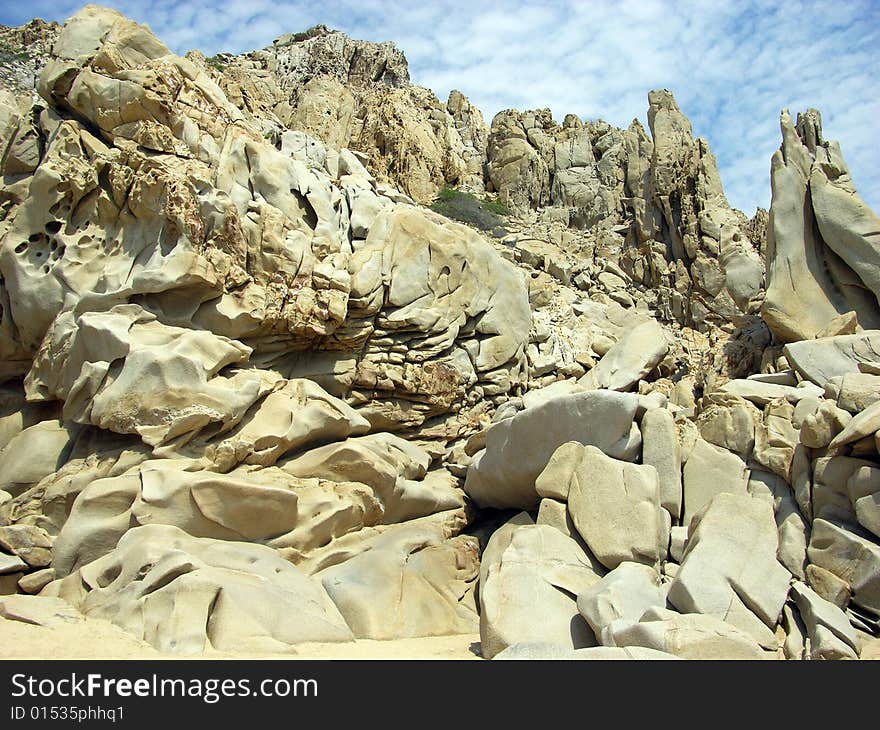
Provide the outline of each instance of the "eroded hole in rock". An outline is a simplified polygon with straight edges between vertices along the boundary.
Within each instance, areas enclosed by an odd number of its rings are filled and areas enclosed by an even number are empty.
[[[59,233],[62,227],[62,223],[59,221],[52,221],[46,224],[45,228],[47,232],[53,235]]]
[[[451,272],[450,268],[447,266],[443,266],[440,271],[439,273],[441,276],[446,275],[448,276]]]
[[[28,246],[27,242],[22,242],[14,249],[15,253],[20,254],[24,252],[27,248]]]
[[[43,239],[43,234],[41,233],[35,233],[30,235],[28,240],[33,243],[35,243]]]

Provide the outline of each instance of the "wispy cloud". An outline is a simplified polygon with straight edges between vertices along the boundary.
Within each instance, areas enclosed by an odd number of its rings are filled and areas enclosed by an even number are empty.
[[[461,90],[490,118],[502,108],[550,108],[558,120],[571,111],[586,119],[602,118],[622,127],[638,116],[645,122],[648,89],[671,88],[698,135],[706,137],[718,159],[725,188],[732,203],[750,214],[757,205],[769,206],[769,160],[779,143],[778,116],[782,106],[796,112],[812,106],[822,110],[826,137],[839,139],[857,186],[869,204],[880,212],[880,150],[874,129],[880,114],[880,5],[873,0],[852,0],[832,6],[824,0],[732,0],[724,4],[708,0],[485,0],[479,3],[452,0],[418,4],[405,0],[203,0],[111,0],[105,3],[147,24],[175,51],[236,52],[267,46],[276,36],[324,22],[357,38],[395,41],[408,56],[413,80],[444,98],[453,87]],[[19,24],[34,16],[62,21],[81,5],[67,0],[34,0],[27,4],[0,8],[0,23]]]

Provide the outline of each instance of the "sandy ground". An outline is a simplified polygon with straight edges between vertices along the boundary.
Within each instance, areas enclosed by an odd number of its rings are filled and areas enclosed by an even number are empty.
[[[47,627],[0,618],[0,659],[186,659],[179,655],[162,653],[111,624],[100,620],[90,620]],[[209,659],[451,659],[472,660],[479,659],[479,634],[395,640],[391,641],[362,640],[340,644],[303,644],[296,647],[295,652],[274,654],[240,654],[211,651],[200,658]]]
[[[0,659],[193,659],[175,654],[162,653],[108,622],[96,619],[46,626],[41,626],[0,618]],[[328,659],[340,660],[353,659],[414,660],[428,659],[475,660],[480,659],[478,634],[435,637],[428,637],[387,641],[363,640],[347,643],[321,643],[301,644],[289,653],[271,653],[259,654],[210,651],[197,658],[208,659]],[[862,659],[880,660],[880,639],[862,635]]]

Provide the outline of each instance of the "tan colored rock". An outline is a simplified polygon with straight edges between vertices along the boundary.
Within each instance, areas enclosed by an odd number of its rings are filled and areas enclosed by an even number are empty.
[[[679,658],[671,654],[643,647],[610,647],[602,646],[571,650],[560,645],[548,642],[520,642],[509,647],[495,656],[494,660],[590,660],[597,661],[620,660],[674,660]]]
[[[810,659],[839,659],[844,658],[857,659],[861,648],[859,637],[840,608],[820,596],[802,582],[793,582],[791,592],[807,630],[810,647]]]
[[[540,499],[535,489],[535,481],[547,465],[557,448],[572,440],[595,446],[614,457],[634,458],[641,440],[632,436],[638,430],[633,421],[638,403],[636,395],[607,391],[587,391],[549,400],[492,426],[486,435],[486,448],[475,456],[469,469],[464,489],[480,506],[534,508]]]
[[[870,259],[852,269],[854,252],[845,250],[841,243],[841,232],[845,230],[844,240],[864,251],[865,241],[860,235],[869,215],[850,184],[837,144],[823,141],[819,113],[813,109],[798,115],[796,126],[786,109],[781,115],[782,147],[774,154],[771,166],[771,185],[773,193],[768,230],[768,287],[761,314],[778,340],[788,343],[811,339],[839,315],[855,310],[863,328],[877,327],[879,310],[876,297],[870,288],[873,282],[864,267],[871,268]],[[836,169],[844,175],[839,188],[829,187],[826,170]],[[855,219],[844,222],[840,214],[840,205],[860,212]],[[860,273],[869,279],[860,279]]]
[[[808,555],[811,563],[835,575],[852,588],[852,600],[855,604],[875,613],[880,612],[880,547],[875,543],[851,531],[844,525],[822,519],[816,519],[813,523]]]
[[[713,616],[696,614],[680,614],[660,608],[655,608],[647,610],[638,622],[624,623],[614,627],[612,638],[616,647],[643,647],[665,652],[683,659],[741,659],[752,660],[769,658],[754,639],[746,633]]]
[[[707,442],[700,438],[696,443],[688,458],[683,470],[683,508],[682,525],[689,525],[694,516],[706,507],[716,495],[723,493],[738,494],[746,494],[748,477],[745,463],[735,454]]]
[[[12,439],[0,453],[0,488],[14,496],[18,495],[26,489],[60,468],[64,464],[79,430],[78,425],[52,420],[41,422],[24,430]]]
[[[755,444],[755,429],[761,415],[752,403],[743,398],[717,391],[704,398],[704,403],[696,421],[703,439],[710,443],[735,453],[745,460],[749,459]]]
[[[19,579],[18,584],[19,590],[26,594],[37,594],[57,577],[53,568],[45,568],[25,575]]]
[[[779,400],[768,403],[755,430],[755,445],[753,456],[755,461],[787,481],[789,480],[794,451],[800,439],[799,431],[793,425],[794,406],[785,400]]]
[[[641,379],[648,375],[665,356],[670,348],[662,328],[653,318],[637,326],[625,334],[623,338],[604,354],[596,365],[584,378],[585,387],[595,387],[624,391],[628,390]]]
[[[520,525],[504,532],[499,531],[494,534],[483,556],[480,586],[480,630],[482,655],[490,659],[509,646],[524,641],[548,641],[573,649],[596,645],[596,641],[589,627],[579,614],[574,597],[599,580],[600,576],[590,568],[590,559],[575,542],[548,525]]]
[[[577,596],[578,610],[590,626],[596,636],[604,646],[613,646],[612,636],[617,625],[640,620],[643,614],[651,607],[665,608],[668,586],[661,583],[660,576],[656,569],[637,563],[623,562],[599,581]]]
[[[110,554],[82,567],[66,579],[49,584],[43,594],[66,599],[88,616],[107,619],[164,652],[193,655],[212,647],[222,651],[282,651],[294,644],[311,641],[351,641],[352,632],[323,588],[267,546],[191,537],[177,528],[166,525],[149,525],[129,530]],[[297,621],[288,620],[294,611]]]
[[[670,515],[661,507],[659,482],[656,469],[649,465],[640,466],[610,458],[594,446],[585,446],[580,462],[572,475],[568,499],[568,510],[579,533],[599,561],[612,570],[625,561],[657,565],[665,559],[669,537]]]
[[[460,536],[447,540],[437,525],[414,521],[387,531],[372,541],[368,549],[338,565],[325,568],[315,574],[357,638],[385,639],[470,633],[477,631],[478,620],[474,590],[479,569],[478,546],[473,538]]]
[[[800,512],[792,488],[777,474],[752,469],[749,476],[748,492],[753,498],[766,500],[771,505],[774,511],[777,527],[779,546],[777,552],[777,558],[784,567],[797,578],[804,580],[807,560],[806,551],[809,538],[809,531],[806,520]]]
[[[722,493],[717,495],[691,523],[687,550],[669,593],[669,602],[682,612],[707,614],[720,619],[745,632],[766,648],[776,648],[775,632],[788,592],[791,574],[777,561],[778,537],[772,507],[762,501],[749,496]]]
[[[843,430],[835,436],[829,444],[829,448],[834,449],[874,435],[880,428],[880,402],[873,404],[852,418]]]
[[[658,475],[661,505],[670,514],[673,524],[678,523],[681,514],[682,498],[682,469],[681,450],[677,430],[671,413],[667,409],[657,408],[646,412],[641,421],[640,426],[643,440],[642,463],[655,467]]]
[[[857,334],[836,336],[789,343],[784,349],[785,356],[802,377],[822,386],[833,378],[858,373],[859,362],[870,362],[876,360],[880,351],[880,330],[867,330]]]
[[[836,435],[846,427],[852,418],[846,411],[835,406],[833,402],[827,400],[822,402],[815,412],[804,419],[800,429],[800,441],[809,448],[820,449],[827,447]]]
[[[846,608],[850,601],[851,591],[850,585],[829,571],[816,565],[811,564],[806,567],[806,577],[808,585],[821,597],[842,609]]]
[[[32,568],[44,568],[52,562],[52,548],[53,540],[45,530],[31,525],[22,524],[0,527],[0,549],[5,551],[22,559]]]

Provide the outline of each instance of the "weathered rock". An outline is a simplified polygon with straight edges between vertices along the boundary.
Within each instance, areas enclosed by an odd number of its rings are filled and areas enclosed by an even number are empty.
[[[845,374],[841,380],[837,401],[838,407],[854,415],[880,400],[880,377],[874,374],[859,372]]]
[[[665,608],[668,585],[663,585],[655,568],[636,563],[624,562],[619,565],[600,580],[577,597],[578,610],[590,626],[598,640],[605,646],[614,646],[611,642],[614,622],[637,622],[650,607]]]
[[[806,567],[806,577],[808,585],[822,598],[842,609],[846,609],[851,599],[851,587],[843,580],[829,571],[816,565],[811,564]]]
[[[803,378],[821,386],[833,378],[859,373],[859,363],[876,361],[880,355],[880,330],[869,330],[856,334],[805,340],[788,343],[783,351],[788,361]]]
[[[14,496],[56,471],[63,465],[72,447],[72,443],[79,429],[75,424],[69,424],[59,421],[44,421],[25,429],[10,441],[6,448],[0,451],[0,488]]]
[[[717,495],[722,493],[746,494],[748,475],[745,463],[739,457],[725,449],[715,446],[702,439],[698,439],[688,458],[683,470],[683,509],[682,524],[689,525],[692,519],[696,515]]]
[[[544,524],[552,526],[559,530],[565,535],[579,543],[583,549],[588,550],[588,548],[577,530],[568,511],[567,506],[564,502],[560,502],[553,499],[546,498],[541,500],[536,520],[536,524]]]
[[[51,550],[53,542],[48,533],[41,528],[25,524],[0,527],[0,549],[17,556],[23,560],[32,568],[42,568],[48,566],[53,558]]]
[[[483,555],[480,588],[480,632],[483,657],[491,658],[509,646],[524,641],[546,641],[573,649],[596,645],[596,641],[589,627],[578,613],[575,596],[599,580],[600,576],[591,568],[589,558],[577,544],[552,527],[544,525],[522,525],[493,535]]]
[[[835,575],[851,587],[853,603],[880,615],[880,546],[868,539],[857,534],[844,526],[825,519],[816,519],[813,523],[810,543],[808,549],[808,556],[811,563]]]
[[[637,326],[625,334],[623,338],[604,354],[595,367],[585,376],[583,381],[587,387],[607,388],[613,390],[626,391],[651,372],[654,368],[667,354],[669,346],[663,329],[657,321],[652,319]]]
[[[704,399],[704,404],[697,419],[700,434],[705,441],[735,453],[744,460],[750,459],[755,443],[755,433],[756,425],[761,416],[756,407],[744,398],[716,392]]]
[[[809,448],[818,449],[826,448],[837,434],[845,428],[851,420],[851,416],[844,410],[835,406],[832,401],[823,401],[815,412],[804,419],[800,429],[800,441]]]
[[[641,439],[634,421],[638,400],[636,396],[605,391],[590,391],[552,399],[492,426],[486,436],[486,448],[476,455],[468,471],[464,489],[480,506],[533,509],[540,499],[534,483],[558,447],[570,441],[593,446],[615,458],[634,459]]]
[[[800,512],[791,488],[781,477],[773,473],[752,470],[749,477],[748,490],[752,497],[765,500],[773,507],[778,531],[779,547],[777,553],[778,560],[788,571],[801,580],[805,578],[806,560],[806,550],[809,537],[809,532],[806,522]]]
[[[765,502],[748,496],[723,493],[717,495],[691,523],[687,549],[679,571],[669,590],[669,602],[680,611],[714,616],[749,634],[755,641],[768,648],[776,648],[774,632],[788,593],[790,574],[777,560],[778,536],[772,508]]]
[[[494,657],[495,660],[592,660],[596,661],[619,660],[675,660],[680,658],[671,654],[644,647],[589,647],[581,649],[569,649],[560,645],[547,642],[520,642],[505,649]]]
[[[0,597],[0,617],[12,621],[17,621],[37,626],[42,626],[51,628],[81,621],[83,617],[81,613],[68,602],[60,598],[52,597],[41,597],[18,595]]]
[[[824,390],[810,383],[796,387],[763,382],[749,379],[734,379],[723,385],[720,390],[726,393],[739,396],[754,403],[759,406],[763,406],[775,399],[783,398],[795,404],[802,399],[820,397],[824,396]]]
[[[835,436],[829,444],[829,448],[834,449],[874,435],[880,428],[880,402],[876,402],[852,418],[843,430]]]
[[[568,510],[578,531],[598,560],[609,569],[613,569],[626,560],[656,566],[665,559],[669,536],[670,516],[661,506],[657,471],[650,465],[639,466],[608,457],[594,446],[585,446],[581,459],[571,477],[568,499]]]
[[[57,577],[53,568],[46,568],[28,574],[19,579],[18,586],[23,593],[28,594],[37,594]]]
[[[790,479],[791,464],[794,456],[794,451],[799,441],[800,434],[792,423],[794,408],[789,402],[782,400],[770,402],[765,408],[762,417],[755,429],[755,446],[753,454],[754,461],[786,480]]]
[[[859,278],[870,269],[874,254],[864,262],[856,262],[843,242],[856,243],[860,252],[872,249],[860,235],[867,220],[867,209],[855,193],[837,144],[822,141],[820,114],[813,109],[798,115],[796,127],[786,109],[781,115],[782,147],[774,154],[771,166],[771,186],[773,195],[768,230],[767,257],[767,290],[762,309],[763,318],[778,339],[789,343],[811,339],[839,315],[855,310],[862,327],[876,328],[879,313],[876,296],[870,288],[875,282]],[[845,223],[833,200],[860,211],[860,216]],[[832,170],[842,176],[840,191],[830,192],[827,175]]]
[[[666,409],[658,408],[646,412],[640,423],[642,435],[642,464],[654,466],[658,475],[661,505],[670,514],[673,524],[678,523],[681,514],[682,498],[682,465],[680,443],[672,414]]]
[[[799,614],[791,602],[787,602],[783,609],[783,614],[782,623],[786,636],[783,646],[783,654],[786,659],[791,660],[800,660],[804,658],[806,643],[806,629]]]
[[[638,622],[624,623],[615,626],[611,637],[616,647],[643,647],[672,654],[683,659],[767,659],[768,655],[750,635],[713,616],[696,614],[678,614],[672,611],[654,608],[646,611]]]
[[[88,616],[107,619],[162,651],[193,655],[211,647],[223,651],[282,651],[294,644],[309,641],[351,641],[352,632],[322,587],[266,546],[193,537],[169,525],[149,525],[132,529],[122,537],[113,552],[79,569],[67,578],[48,585],[43,594],[64,598]]]
[[[446,541],[437,526],[414,521],[387,531],[371,542],[369,548],[339,565],[327,568],[315,574],[357,638],[388,639],[476,632],[478,623],[474,590],[479,570],[478,546],[473,538],[461,536]]]
[[[24,571],[28,569],[27,565],[22,559],[17,556],[0,553],[0,575],[16,574]]]
[[[860,647],[858,635],[841,609],[818,595],[804,583],[793,582],[791,592],[806,627],[810,644],[810,659],[820,659],[858,658]]]

